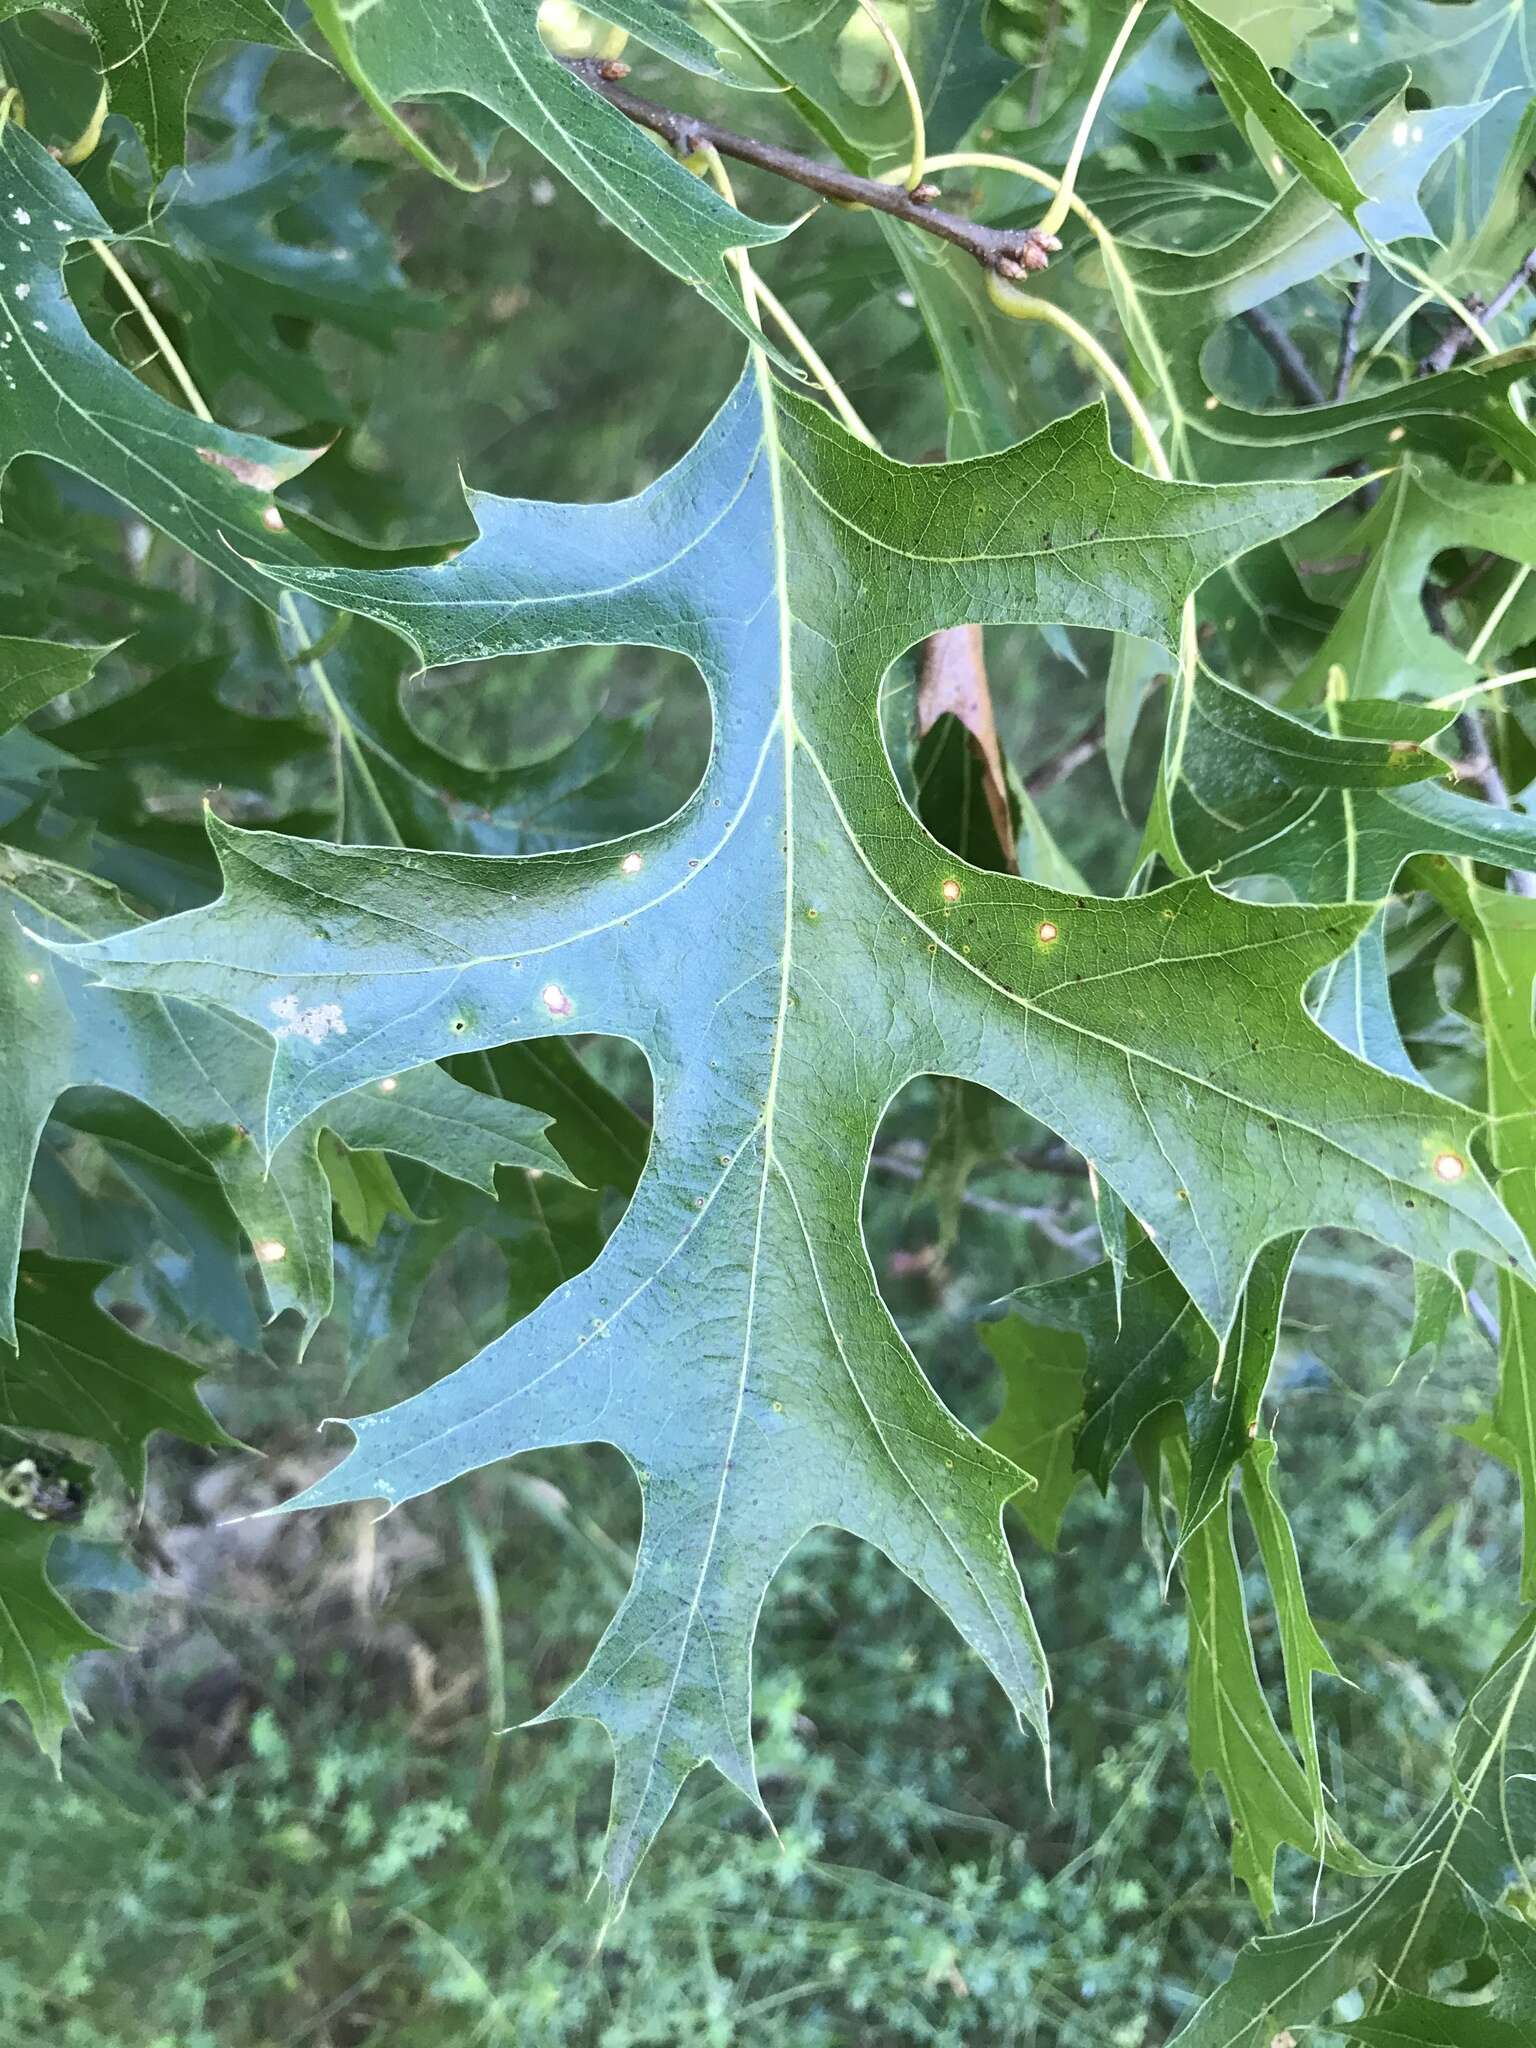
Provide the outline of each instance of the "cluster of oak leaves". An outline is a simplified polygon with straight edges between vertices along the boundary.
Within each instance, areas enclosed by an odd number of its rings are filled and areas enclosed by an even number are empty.
[[[938,1601],[1043,1737],[1049,1685],[1003,1517],[1050,1543],[1073,1485],[1136,1454],[1175,1534],[1190,1616],[1190,1751],[1230,1804],[1234,1868],[1266,1910],[1282,1843],[1360,1879],[1344,1913],[1251,1945],[1181,2038],[1233,2048],[1321,2018],[1362,1985],[1350,2039],[1516,2043],[1536,2013],[1536,1936],[1523,1915],[1536,1741],[1536,1501],[1536,923],[1529,717],[1536,484],[1519,284],[1530,243],[1531,92],[1510,8],[1456,9],[1477,64],[1443,56],[1435,6],[1245,25],[1247,10],[1149,9],[1129,40],[1056,262],[1029,287],[1102,335],[1139,390],[1157,440],[1114,453],[1103,408],[1045,417],[987,367],[1020,341],[984,308],[972,258],[870,215],[870,232],[945,360],[954,461],[910,469],[855,438],[756,329],[727,254],[786,234],[742,215],[556,59],[525,0],[370,8],[315,7],[307,35],[430,171],[463,177],[502,126],[524,135],[610,220],[753,341],[741,381],[690,455],[637,500],[574,508],[479,497],[469,548],[371,556],[297,510],[308,453],[216,424],[219,394],[252,382],[300,420],[334,418],[322,370],[296,337],[323,322],[374,343],[422,312],[361,202],[368,182],[328,135],[257,112],[265,73],[295,35],[263,0],[188,0],[146,40],[110,0],[79,0],[93,42],[10,37],[0,151],[0,461],[9,463],[0,650],[0,1254],[6,1263],[0,1529],[0,1684],[57,1750],[71,1659],[101,1642],[65,1600],[102,1562],[70,1535],[103,1457],[135,1491],[154,1431],[220,1445],[192,1364],[133,1332],[204,1328],[254,1347],[263,1313],[318,1327],[356,1245],[379,1248],[386,1323],[461,1227],[498,1228],[498,1167],[634,1193],[595,1260],[456,1374],[377,1416],[304,1503],[407,1499],[520,1450],[604,1439],[630,1458],[647,1508],[633,1583],[586,1672],[552,1710],[601,1718],[616,1752],[606,1876],[620,1898],[688,1772],[707,1760],[755,1800],[749,1683],[755,1618],[778,1563],[819,1522],[874,1541]],[[1325,1803],[1309,1688],[1327,1670],[1277,1492],[1264,1395],[1295,1247],[1316,1226],[1358,1230],[1415,1262],[1418,1351],[1491,1290],[1501,1355],[1481,1444],[1517,1471],[1529,1526],[1509,1645],[1466,1711],[1449,1791],[1392,1869],[1366,1865]],[[978,1081],[1038,1117],[1093,1166],[1104,1259],[1088,1273],[1014,1296],[989,1332],[1009,1403],[983,1443],[938,1402],[882,1307],[859,1231],[862,1172],[884,1107],[914,1074]],[[1007,791],[1014,859],[958,859],[918,822],[885,747],[881,680],[917,643],[950,628],[1018,623],[1116,634],[1106,742],[1119,776],[1139,709],[1167,724],[1140,870],[1125,897],[1090,895]],[[710,686],[715,744],[698,791],[663,825],[575,849],[524,772],[470,774],[432,754],[400,709],[414,667],[586,645],[656,645],[689,656]],[[856,171],[900,166],[912,135],[904,94],[856,95],[842,81],[850,6],[799,17],[759,0],[711,10],[712,41],[660,0],[609,7],[644,83],[721,95],[724,37],[742,126],[790,107]],[[1124,13],[1088,6],[1055,51],[1049,113],[1032,87],[1038,28],[1026,15],[935,0],[901,10],[930,156],[981,137],[1059,173]],[[562,1040],[590,1032],[631,1038],[649,1059],[658,1109],[648,1148]],[[1257,1683],[1231,1521],[1240,1502],[1268,1578],[1286,1664],[1287,1733]],[[210,641],[187,594],[267,619],[291,693],[272,703],[260,636]],[[188,765],[233,796],[197,822],[153,800]],[[188,150],[183,108],[205,56],[233,37],[267,46],[221,66]],[[614,721],[567,787],[621,780],[633,736]],[[438,97],[442,153],[390,108]],[[120,1177],[111,1203],[77,1175],[84,1140]],[[1171,170],[1197,150],[1225,169],[1179,194]],[[1491,323],[1463,330],[1443,302],[1476,293]],[[440,1196],[420,1224],[409,1191],[429,1174]],[[1008,214],[1017,185],[976,188]]]

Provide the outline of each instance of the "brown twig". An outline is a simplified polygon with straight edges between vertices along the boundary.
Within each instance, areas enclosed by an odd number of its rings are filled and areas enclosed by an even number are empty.
[[[1087,729],[1070,742],[1054,757],[1036,767],[1025,780],[1025,790],[1031,798],[1039,797],[1058,785],[1096,755],[1104,743],[1105,721],[1101,714],[1093,720]]]
[[[1467,299],[1467,308],[1486,324],[1504,312],[1521,291],[1536,283],[1536,249],[1532,249],[1509,280],[1485,307],[1472,298]],[[1473,346],[1476,338],[1470,327],[1458,322],[1453,324],[1419,366],[1419,375],[1437,374],[1451,368],[1463,353]]]
[[[1269,355],[1294,395],[1305,404],[1321,406],[1327,402],[1325,393],[1295,343],[1261,308],[1255,307],[1245,311],[1241,317]]]
[[[1016,1150],[1007,1155],[1010,1164],[1024,1171],[1064,1177],[1086,1179],[1089,1171],[1088,1164],[1083,1157],[1060,1142],[1053,1142],[1033,1151]]]
[[[1368,256],[1363,259],[1359,275],[1348,291],[1345,317],[1341,329],[1339,351],[1331,393],[1332,403],[1342,402],[1346,396],[1356,356],[1368,285],[1370,260]]]
[[[628,119],[658,135],[685,157],[707,144],[722,155],[773,174],[841,204],[870,207],[954,244],[989,270],[1014,279],[1046,267],[1050,255],[1061,247],[1058,237],[1035,230],[984,226],[938,208],[938,188],[925,184],[912,191],[855,174],[769,142],[736,133],[698,116],[661,106],[630,93],[620,82],[628,68],[622,64],[590,58],[561,60],[567,68]]]
[[[960,1196],[962,1205],[981,1213],[1033,1225],[1051,1242],[1064,1249],[1079,1251],[1090,1230],[1071,1232],[1063,1227],[1060,1210],[1052,1207],[1012,1203],[968,1188]],[[921,1183],[926,1173],[925,1158],[910,1158],[896,1152],[876,1152],[869,1163],[874,1171],[911,1183]]]
[[[1489,804],[1512,810],[1508,788],[1492,755],[1482,714],[1475,710],[1463,710],[1455,721],[1456,729],[1468,751],[1466,757],[1452,765],[1456,782],[1476,786]],[[1536,873],[1512,868],[1507,871],[1507,886],[1511,894],[1529,898],[1536,897]]]
[[[1479,553],[1471,565],[1455,583],[1445,586],[1442,596],[1444,602],[1455,601],[1469,593],[1501,559],[1495,552],[1486,550]]]

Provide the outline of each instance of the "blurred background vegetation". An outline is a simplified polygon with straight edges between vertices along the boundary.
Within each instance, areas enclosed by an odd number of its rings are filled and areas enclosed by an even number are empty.
[[[696,1778],[606,1938],[587,1899],[604,1820],[602,1736],[582,1723],[517,1733],[582,1665],[628,1579],[639,1500],[620,1458],[597,1448],[486,1471],[393,1514],[235,1520],[288,1495],[330,1461],[316,1418],[378,1406],[441,1375],[592,1254],[624,1198],[503,1174],[501,1205],[471,1206],[427,1276],[388,1269],[389,1227],[343,1230],[341,1309],[299,1365],[291,1330],[181,1341],[216,1371],[212,1404],[252,1457],[162,1445],[134,1542],[138,1571],[109,1570],[88,1539],[123,1509],[100,1503],[77,1551],[70,1597],[130,1648],[85,1663],[86,1734],[66,1742],[62,1787],[10,1711],[0,1723],[0,1794],[10,1834],[0,1876],[0,2048],[435,2048],[440,2041],[631,2048],[1016,2043],[1052,2048],[1154,2048],[1256,1925],[1230,1874],[1219,1807],[1191,1777],[1182,1741],[1184,1618],[1135,1482],[1075,1497],[1057,1556],[1014,1534],[1058,1688],[1053,1790],[991,1681],[931,1606],[874,1552],[826,1534],[807,1540],[774,1587],[757,1649],[758,1744],[775,1839],[732,1793]],[[179,332],[226,421],[330,447],[301,488],[317,519],[392,545],[470,533],[459,486],[580,501],[639,490],[691,444],[739,368],[740,340],[513,147],[496,188],[470,201],[397,161],[320,66],[250,54],[221,67],[202,95],[198,149],[317,147],[311,202],[273,220],[253,205],[244,232],[366,274],[355,325],[316,322],[291,268],[274,285],[170,215],[137,264],[170,321],[211,278],[230,317]],[[1447,1432],[1486,1406],[1493,1353],[1470,1325],[1437,1359],[1406,1363],[1410,1277],[1360,1240],[1312,1238],[1297,1268],[1274,1386],[1288,1493],[1317,1620],[1349,1682],[1318,1687],[1326,1775],[1363,1848],[1389,1855],[1441,1781],[1454,1718],[1512,1621],[1517,1528],[1507,1474]],[[977,1428],[996,1415],[1001,1393],[976,1317],[1004,1289],[1069,1271],[1097,1255],[1088,1192],[1036,1126],[999,1104],[923,1083],[891,1106],[866,1198],[869,1250],[894,1312],[943,1396]],[[672,659],[621,651],[434,672],[404,699],[416,733],[460,765],[529,770],[528,843],[571,843],[667,813],[697,778],[709,737],[701,683]],[[891,450],[916,460],[944,446],[943,396],[900,276],[867,221],[831,215],[764,266]],[[987,648],[1005,741],[1061,850],[1098,888],[1123,888],[1136,848],[1094,738],[1107,650],[1091,637],[1015,633]],[[203,649],[217,608],[239,653],[216,669],[208,705],[284,713],[282,662],[166,549],[137,580],[133,660],[165,667]],[[162,755],[134,769],[164,846],[123,878],[162,909],[206,891],[193,790]],[[49,510],[84,487],[23,461],[6,483],[0,580],[19,608],[51,546]],[[1061,352],[1014,328],[1003,340],[1041,418],[1092,394]],[[76,1131],[57,1152],[79,1201],[127,1203],[123,1163]],[[97,560],[52,562],[83,617],[108,626],[128,601]],[[649,1078],[631,1049],[586,1045],[587,1070],[644,1119]],[[126,220],[137,202],[131,138],[109,136],[92,188]],[[71,280],[98,334],[137,360],[109,285],[87,264]],[[140,1264],[121,1312],[147,1315],[186,1278],[166,1257]],[[24,68],[28,39],[74,32],[30,16],[0,34],[0,61]],[[893,753],[907,766],[911,674],[889,683]],[[1317,1873],[1282,1856],[1283,1909],[1306,1912]],[[230,808],[261,819],[263,776],[232,766]],[[1256,1578],[1253,1625],[1266,1680],[1279,1670]],[[405,1198],[430,1215],[443,1189],[401,1179]],[[583,745],[608,766],[560,778]]]

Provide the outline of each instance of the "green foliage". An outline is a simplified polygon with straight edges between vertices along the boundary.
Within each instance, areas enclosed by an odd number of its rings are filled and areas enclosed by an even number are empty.
[[[292,39],[274,0],[180,0],[152,21],[138,0],[65,0],[62,11],[74,16],[91,31],[99,52],[103,89],[113,107],[135,125],[157,174],[181,159],[186,146],[186,111],[190,90],[206,56],[229,39],[286,44]],[[28,14],[40,0],[0,0],[0,19]]]
[[[18,1836],[0,1896],[14,1932],[0,1971],[0,2020],[18,2031],[48,2024],[76,2048],[138,2043],[148,2002],[167,2037],[239,2048],[327,2019],[368,2048],[479,2028],[503,2043],[708,2040],[821,2048],[879,2026],[898,2048],[1037,2037],[1070,2048],[1161,2040],[1195,2004],[1248,1915],[1234,1905],[1214,1800],[1200,1799],[1184,1755],[1181,1602],[1165,1602],[1140,1546],[1131,1494],[1077,1496],[1060,1556],[1027,1562],[1035,1611],[1075,1703],[1049,1806],[1035,1793],[1026,1739],[997,1729],[996,1686],[939,1613],[869,1548],[823,1534],[801,1546],[776,1582],[757,1643],[758,1759],[778,1841],[727,1786],[693,1780],[592,1963],[605,1737],[581,1726],[503,1736],[487,1781],[485,1730],[532,1714],[604,1624],[635,1522],[635,1489],[608,1463],[565,1451],[523,1476],[508,1466],[389,1519],[375,1532],[391,1590],[386,1611],[362,1620],[325,1588],[353,1582],[369,1532],[341,1515],[177,1532],[178,1554],[199,1576],[193,1612],[173,1594],[158,1648],[126,1668],[127,1697],[97,1685],[95,1725],[67,1749],[65,1786],[17,1747],[0,1765]],[[1386,1360],[1403,1327],[1396,1303],[1306,1272],[1308,1311],[1353,1298],[1355,1321],[1322,1341],[1326,1372],[1300,1329],[1284,1342],[1288,1464],[1308,1481],[1292,1503],[1319,1613],[1354,1683],[1317,1685],[1323,1764],[1373,1855],[1390,1859],[1438,1780],[1454,1690],[1496,1649],[1497,1594],[1517,1548],[1503,1476],[1463,1445],[1452,1482],[1475,1506],[1435,1533],[1446,1473],[1417,1485],[1446,1420],[1476,1396],[1488,1353],[1458,1345],[1432,1385],[1391,1388]],[[456,1502],[485,1533],[503,1596],[505,1706],[480,1683],[479,1627],[458,1541]],[[1314,1870],[1287,1849],[1277,1870],[1286,1913],[1309,1917]],[[288,1404],[280,1384],[230,1414],[242,1437],[273,1442],[263,1422]],[[888,1244],[906,1197],[886,1187],[869,1218],[873,1244]],[[1324,1915],[1359,1887],[1325,1873]],[[1248,1576],[1263,1670],[1266,1603]],[[212,1548],[228,1546],[225,1578],[200,1576]],[[246,1540],[272,1543],[258,1573],[244,1565]],[[409,1675],[435,1658],[427,1691]]]
[[[123,1579],[163,1433],[172,1517],[252,1442],[339,1409],[356,1442],[328,1471],[307,1452],[261,1506],[417,1505],[384,1527],[458,1532],[471,1611],[407,1659],[416,1692],[348,1747],[278,1681],[201,1771],[206,1841],[133,1780],[178,1844],[131,1892],[146,1923],[273,1954],[259,2039],[326,2031],[357,1920],[481,2038],[722,2040],[790,2008],[803,2037],[1220,2043],[1510,2041],[1529,2029],[1536,1480],[1532,1233],[1535,445],[1528,416],[1532,89],[1505,9],[1136,10],[623,0],[600,22],[532,4],[189,5],[160,21],[82,0],[88,33],[0,4],[0,591],[0,1330],[0,1684],[55,1758],[84,1672],[143,1603]],[[0,1990],[20,2030],[134,2038],[132,1939],[43,1932]],[[601,1904],[581,1923],[591,1737],[563,1735],[511,1801],[478,1734],[518,1717],[600,1721],[615,1757]],[[775,143],[899,185],[937,163],[944,189],[769,227],[816,177]],[[720,157],[626,117],[623,49],[636,90],[757,138],[721,147],[789,178],[732,194]],[[1178,1813],[1199,1781],[1264,1934],[1211,1979],[1252,1925],[1235,1901],[1173,1933],[1214,1868]],[[1291,1438],[1329,1324],[1364,1333],[1348,1421]],[[680,1988],[686,2023],[583,1984],[575,1958],[601,1923],[613,1957]],[[470,1761],[417,1762],[412,1736],[469,1684],[468,1628],[486,1667]],[[1148,1704],[1124,1766],[1074,1714],[1131,1659]],[[501,1484],[566,1556],[530,1586],[480,1515]],[[837,1559],[868,1631],[834,1681],[811,1622]],[[1068,1824],[1024,1818],[1044,1797],[985,1674],[1061,1761]],[[788,1900],[788,1960],[745,1932],[680,1944],[665,1899],[694,1926]],[[255,1805],[263,1903],[208,1918]],[[781,1825],[780,1848],[698,1786],[661,1827],[701,1762]],[[112,1864],[145,1844],[75,1792],[72,1820]],[[999,1759],[980,1804],[940,1731],[963,1698],[964,1745]],[[1092,1650],[1073,1631],[1074,1572],[1102,1556]],[[1064,1645],[1068,1740],[1048,1729],[1049,1659]],[[193,2001],[166,2038],[241,2038]],[[700,1813],[730,1842],[718,1869],[690,1870]],[[1398,1422],[1433,1372],[1438,1436]],[[347,1567],[361,1609],[390,1533]],[[1358,1712],[1338,1679],[1380,1662]],[[284,1619],[260,1647],[310,1660]]]

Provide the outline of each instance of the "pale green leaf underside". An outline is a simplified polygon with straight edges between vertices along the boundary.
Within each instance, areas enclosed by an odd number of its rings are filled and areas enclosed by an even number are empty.
[[[594,508],[475,498],[482,538],[440,569],[281,571],[305,592],[395,625],[433,664],[575,643],[668,645],[696,661],[713,695],[716,743],[700,790],[671,821],[624,842],[518,860],[337,847],[213,826],[226,892],[210,907],[80,949],[91,970],[117,986],[218,1002],[282,1035],[267,1126],[272,1143],[334,1095],[442,1054],[562,1031],[616,1033],[644,1047],[657,1084],[654,1146],[629,1212],[592,1268],[437,1388],[354,1425],[357,1447],[303,1502],[409,1498],[479,1465],[543,1445],[600,1439],[617,1444],[640,1473],[647,1515],[633,1586],[587,1670],[553,1710],[602,1718],[618,1752],[607,1872],[621,1890],[692,1766],[709,1760],[751,1795],[750,1650],[762,1597],[782,1558],[810,1526],[833,1522],[874,1541],[940,1602],[1031,1721],[1044,1721],[1044,1665],[999,1523],[1018,1470],[960,1428],[931,1393],[881,1304],[859,1230],[860,1187],[879,1116],[909,1076],[946,1071],[983,1083],[1047,1120],[1159,1234],[1159,1245],[1208,1318],[1224,1328],[1255,1255],[1274,1236],[1318,1222],[1348,1223],[1435,1264],[1465,1247],[1517,1261],[1521,1243],[1469,1160],[1475,1121],[1456,1105],[1360,1064],[1309,1022],[1299,990],[1361,928],[1361,911],[1256,908],[1191,882],[1132,902],[1072,896],[956,863],[906,810],[883,749],[876,710],[882,674],[919,637],[953,623],[1055,620],[1173,639],[1184,597],[1218,565],[1333,501],[1338,485],[1213,488],[1157,484],[1115,461],[1099,408],[1065,419],[1006,455],[911,469],[866,449],[757,365],[686,460],[638,500]],[[1455,1184],[1433,1171],[1447,1148],[1470,1162]]]

